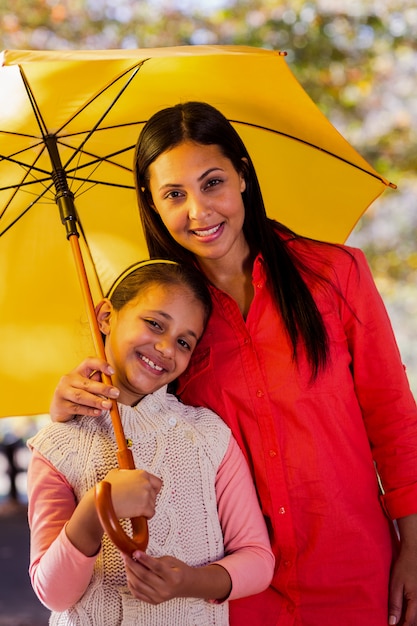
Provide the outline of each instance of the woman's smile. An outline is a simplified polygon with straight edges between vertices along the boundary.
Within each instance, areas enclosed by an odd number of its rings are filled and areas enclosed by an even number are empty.
[[[206,241],[204,242],[210,242],[216,240],[222,233],[224,229],[224,222],[222,222],[213,227],[197,229],[193,229],[191,232],[197,237]]]

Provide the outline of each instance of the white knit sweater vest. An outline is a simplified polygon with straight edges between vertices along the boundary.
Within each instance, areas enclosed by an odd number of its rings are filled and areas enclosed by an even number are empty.
[[[192,566],[205,565],[222,557],[224,552],[222,533],[218,518],[215,485],[217,471],[229,444],[230,431],[218,416],[207,409],[185,406],[167,392],[165,387],[145,397],[135,408],[119,405],[125,436],[132,441],[132,450],[136,467],[151,472],[162,479],[163,485],[157,501],[156,515],[149,521],[149,544],[147,552],[153,556],[172,555]],[[133,598],[127,587],[123,563],[119,553],[105,534],[90,585],[78,603],[63,613],[51,613],[50,625],[105,626],[225,626],[229,623],[227,602],[219,605],[192,598],[179,598],[154,606]],[[99,418],[80,418],[65,424],[54,423],[44,428],[29,443],[51,462],[67,479],[72,486],[78,500],[111,469],[117,466],[115,441],[110,417],[108,413]]]

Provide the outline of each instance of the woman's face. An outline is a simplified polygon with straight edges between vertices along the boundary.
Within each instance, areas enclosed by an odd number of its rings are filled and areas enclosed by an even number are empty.
[[[109,300],[103,300],[99,307],[98,316],[101,331],[106,335],[105,349],[107,358],[115,371],[113,380],[120,390],[119,402],[133,406],[144,396],[175,380],[187,367],[194,349],[204,330],[204,308],[188,287],[180,285],[167,285],[151,284],[118,311],[113,308]]]
[[[177,243],[194,254],[202,263],[227,259],[240,261],[247,253],[247,246],[242,229],[245,215],[242,193],[246,186],[243,175],[235,169],[231,161],[225,157],[217,145],[203,145],[190,141],[186,141],[159,156],[149,167],[149,186],[154,206],[171,235]]]

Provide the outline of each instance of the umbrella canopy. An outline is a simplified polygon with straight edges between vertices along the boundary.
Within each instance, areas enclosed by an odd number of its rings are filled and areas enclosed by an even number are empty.
[[[391,184],[375,171],[325,118],[291,73],[282,53],[247,47],[225,46],[187,46],[174,48],[98,51],[7,51],[2,54],[0,73],[0,311],[1,383],[0,416],[25,415],[48,412],[50,398],[60,376],[93,351],[83,300],[56,201],[62,185],[67,185],[73,195],[80,229],[80,244],[94,301],[98,300],[122,269],[148,255],[139,221],[132,175],[133,149],[142,126],[155,111],[181,101],[198,100],[213,104],[231,121],[250,150],[260,181],[268,214],[303,235],[343,243],[366,208]],[[55,172],[57,158],[65,174]]]

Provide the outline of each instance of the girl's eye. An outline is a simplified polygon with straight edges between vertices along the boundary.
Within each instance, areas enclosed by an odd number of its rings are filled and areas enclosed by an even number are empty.
[[[178,342],[181,347],[188,351],[191,351],[192,349],[191,345],[183,339],[178,339]]]
[[[155,330],[162,330],[162,328],[157,321],[150,319],[145,319],[145,323]]]

